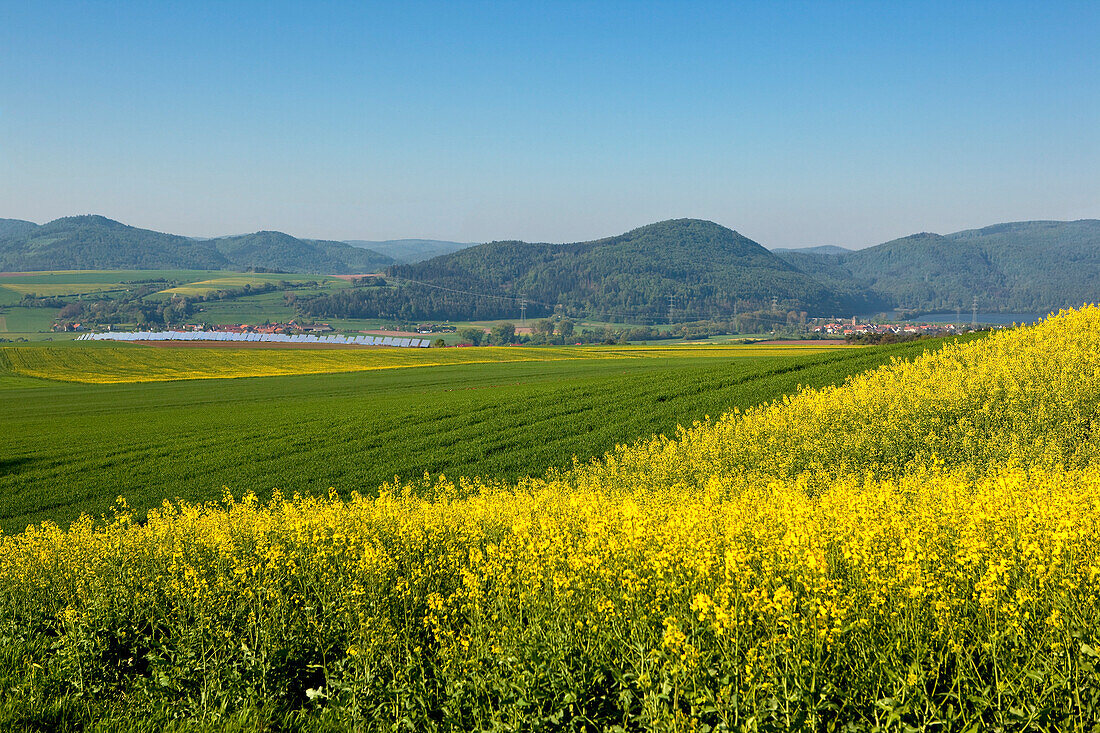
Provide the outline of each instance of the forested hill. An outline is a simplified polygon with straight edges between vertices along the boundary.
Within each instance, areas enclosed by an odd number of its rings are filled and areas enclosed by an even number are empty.
[[[272,231],[203,240],[137,228],[100,216],[74,216],[43,224],[0,218],[0,271],[71,269],[251,269],[326,274],[387,273],[387,279],[322,298],[309,306],[313,315],[421,319],[489,319],[518,317],[520,299],[528,300],[527,316],[541,317],[557,310],[565,315],[634,322],[726,319],[737,313],[772,308],[772,302],[788,314],[826,315],[864,313],[895,307],[924,311],[969,309],[976,296],[980,311],[1043,312],[1100,299],[1100,220],[1016,222],[947,234],[919,233],[855,252],[827,246],[772,252],[732,230],[708,221],[684,219],[659,222],[607,239],[567,244],[504,241],[472,246],[415,263],[398,265],[399,258],[342,242],[303,239]],[[405,240],[402,257],[421,256],[436,246],[457,247],[457,243]]]
[[[252,234],[220,238],[212,241],[219,251],[237,267],[263,267],[289,272],[325,273],[334,274],[357,273],[376,273],[395,262],[393,258],[369,249],[351,246],[343,242],[299,239],[281,232],[263,231]]]
[[[13,219],[0,219],[0,240],[9,237],[22,236],[37,228],[36,224],[29,221]]]
[[[980,311],[1044,311],[1096,301],[1100,294],[1100,220],[1080,220],[1067,222],[1041,221],[1008,223],[945,235],[926,233],[913,235],[858,251],[836,254],[778,251],[779,256],[805,272],[813,273],[826,282],[843,282],[852,287],[870,290],[897,306],[924,311],[969,309],[976,295]]]
[[[211,243],[192,240],[186,237],[131,227],[101,216],[75,216],[58,219],[0,240],[0,271],[13,271],[64,269],[218,269],[228,267],[230,263]]]
[[[811,315],[853,312],[875,306],[864,294],[843,285],[826,286],[735,231],[707,221],[684,219],[656,223],[611,238],[570,244],[552,244],[511,241],[486,243],[416,264],[393,266],[389,271],[391,283],[399,287],[362,289],[331,295],[331,301],[313,304],[317,314],[419,318],[488,318],[517,317],[519,298],[527,298],[529,317],[550,314],[557,306],[566,315],[630,321],[663,320],[671,315],[676,321],[730,317],[734,313],[771,306],[773,297],[783,310],[805,311]]]
[[[392,259],[372,251],[337,242],[303,240],[277,232],[265,232],[213,240],[200,240],[133,227],[101,216],[76,216],[59,219],[40,226],[17,220],[0,220],[0,271],[17,271],[63,269],[231,269],[263,268],[291,272],[339,274],[373,272],[393,263]]]

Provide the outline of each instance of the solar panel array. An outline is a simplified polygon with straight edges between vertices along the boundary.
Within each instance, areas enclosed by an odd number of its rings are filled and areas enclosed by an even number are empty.
[[[300,334],[296,335],[280,334],[243,333],[209,331],[139,331],[137,332],[113,332],[80,334],[76,340],[139,341],[202,341],[225,342],[252,342],[338,344],[369,346],[385,346],[409,348],[426,348],[430,346],[429,339],[404,338],[360,335],[356,336]]]

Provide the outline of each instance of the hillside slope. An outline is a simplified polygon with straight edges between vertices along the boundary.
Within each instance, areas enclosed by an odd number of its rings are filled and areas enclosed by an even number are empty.
[[[354,247],[345,243],[319,240],[303,240],[281,232],[271,231],[262,231],[251,234],[219,238],[213,242],[217,249],[236,266],[248,268],[262,268],[291,272],[308,272],[341,274],[375,272],[394,263],[394,259],[369,249]]]
[[[735,312],[770,306],[773,297],[779,307],[816,314],[849,311],[870,305],[863,293],[845,286],[827,286],[734,231],[708,221],[681,219],[652,224],[611,238],[568,244],[531,243],[518,241],[490,242],[416,264],[395,266],[388,272],[403,286],[337,294],[331,305],[344,307],[349,314],[425,318],[483,318],[516,317],[520,298],[528,301],[528,316],[546,315],[559,306],[562,313],[614,320],[662,320],[670,317],[679,321],[732,316]]]
[[[198,270],[262,268],[279,271],[336,274],[373,272],[393,263],[393,259],[367,249],[353,247],[341,242],[303,240],[278,232],[266,232],[209,240],[201,240],[134,227],[97,215],[61,218],[40,226],[17,220],[0,220],[0,271],[18,271],[64,269],[191,269]]]
[[[24,237],[39,226],[33,222],[14,219],[0,219],[0,240],[12,237]]]
[[[1046,311],[1095,301],[1100,290],[1100,220],[1083,220],[1066,222],[1042,221],[1007,223],[945,235],[920,233],[861,250],[837,254],[791,250],[775,252],[788,263],[827,282],[845,283],[848,287],[868,289],[895,306],[924,310],[969,309],[975,295],[982,311]]]
[[[101,216],[90,215],[61,218],[0,241],[0,271],[18,271],[59,269],[221,269],[232,265],[210,242],[192,240],[185,237],[132,227]]]
[[[121,720],[189,721],[209,718],[212,695],[226,718],[271,720],[281,727],[362,724],[363,729],[464,730],[975,730],[1083,730],[1100,717],[1100,583],[1100,309],[1085,307],[1025,329],[1011,329],[890,363],[837,384],[796,394],[618,447],[604,457],[524,479],[449,478],[436,471],[412,482],[334,488],[256,498],[271,476],[227,486],[222,503],[166,502],[143,519],[121,498],[99,523],[89,511],[67,530],[49,522],[0,539],[0,623],[17,630],[0,656],[1,723],[11,730],[63,728],[38,710],[83,712],[80,729],[122,729]],[[356,384],[354,396],[308,422],[294,401],[292,423],[273,435],[299,438],[303,425],[319,424],[330,440],[297,442],[311,473],[348,461],[316,461],[316,451],[335,443],[341,452],[363,429],[332,430],[333,419],[358,406],[381,413]],[[615,411],[630,388],[622,383],[585,399]],[[467,446],[450,434],[425,446],[428,455],[461,453]],[[236,449],[229,468],[267,467],[284,452],[265,445],[265,461],[242,461]],[[512,394],[506,420],[527,417],[530,405]],[[418,695],[413,706],[376,703],[410,689]],[[465,426],[476,409],[440,400]],[[576,432],[575,411],[553,422],[556,433]],[[122,477],[114,447],[94,457]],[[736,384],[734,375],[718,366],[700,376]],[[220,421],[191,419],[177,430],[204,429]],[[485,466],[470,452],[467,477]],[[315,690],[339,690],[318,707]],[[183,443],[207,451],[210,437]],[[496,442],[491,452],[505,455],[512,443]],[[237,399],[209,404],[235,411]],[[176,453],[145,452],[146,460]]]

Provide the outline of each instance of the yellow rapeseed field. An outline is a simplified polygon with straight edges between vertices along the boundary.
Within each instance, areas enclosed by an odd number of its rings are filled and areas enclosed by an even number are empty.
[[[86,519],[66,530],[47,524],[0,541],[0,610],[9,657],[28,664],[4,689],[10,711],[66,700],[106,699],[95,713],[227,722],[242,714],[254,721],[363,730],[1091,730],[1100,717],[1100,436],[1100,309],[1090,307],[854,377],[844,384],[684,428],[675,439],[648,439],[568,471],[512,485],[428,477],[414,486],[387,486],[378,497],[278,497],[264,505],[249,495],[214,505],[167,504],[138,524],[124,507],[105,525]]]

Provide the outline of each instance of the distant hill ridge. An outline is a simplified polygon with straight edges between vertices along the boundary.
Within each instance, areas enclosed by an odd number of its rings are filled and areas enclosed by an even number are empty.
[[[367,248],[393,258],[398,264],[410,264],[463,249],[474,245],[474,243],[463,243],[444,240],[418,239],[399,239],[395,240],[369,241],[363,240],[346,240],[346,243],[356,247]]]
[[[0,271],[18,271],[60,269],[262,269],[301,273],[340,274],[376,272],[395,262],[392,258],[368,249],[358,248],[339,242],[300,239],[280,232],[265,232],[206,240],[196,239],[129,226],[99,215],[86,215],[61,218],[42,225],[16,220],[0,220]]]
[[[843,254],[853,251],[842,247],[831,245],[816,246],[797,248],[770,248],[773,253],[798,252],[816,254]]]
[[[775,253],[804,272],[813,273],[826,282],[838,281],[874,293],[894,305],[921,311],[970,309],[976,296],[980,311],[1023,312],[1042,312],[1063,307],[1073,307],[1100,299],[1100,220],[1087,219],[1072,221],[1030,221],[1006,223],[944,235],[922,232],[861,250],[833,254],[790,250]]]
[[[1039,312],[1100,300],[1100,220],[1009,222],[945,235],[923,232],[857,251],[830,246],[769,250],[733,230],[705,220],[677,219],[647,225],[614,237],[564,244],[501,241],[471,246],[438,240],[388,240],[385,253],[343,242],[305,239],[270,231],[211,239],[198,239],[137,228],[97,215],[66,217],[41,225],[19,219],[0,219],[0,271],[67,269],[263,269],[322,274],[368,273],[386,270],[401,287],[354,289],[355,302],[319,304],[318,308],[398,318],[515,318],[520,300],[527,299],[531,317],[555,310],[616,320],[725,317],[745,309],[776,306],[783,310],[820,316],[898,307],[922,311],[969,309],[977,296],[980,311]],[[440,250],[445,252],[421,261],[410,261]]]

